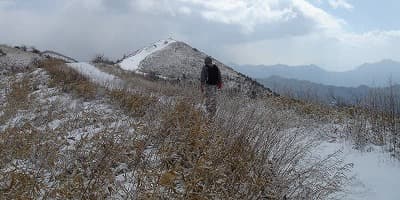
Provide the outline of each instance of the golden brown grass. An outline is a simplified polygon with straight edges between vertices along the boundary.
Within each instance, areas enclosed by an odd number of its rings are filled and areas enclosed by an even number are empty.
[[[96,97],[97,91],[97,86],[93,83],[89,81],[90,80],[75,70],[67,66],[64,61],[59,60],[55,59],[48,59],[39,63],[39,67],[43,68],[50,74],[51,78],[50,86],[56,86],[56,85],[61,87],[62,91],[66,92],[70,92],[80,97],[87,99],[92,99]]]
[[[109,91],[109,95],[114,102],[115,102],[127,111],[127,113],[135,117],[143,117],[146,113],[147,110],[156,102],[156,98],[155,97],[151,97],[147,95],[136,94],[129,92],[125,90],[115,90],[113,91]]]
[[[332,158],[319,163],[312,159],[312,167],[300,166],[302,160],[304,162],[312,144],[303,142],[297,133],[292,135],[283,135],[280,131],[286,128],[287,116],[278,114],[281,107],[270,109],[263,109],[266,103],[264,100],[249,102],[227,99],[221,103],[215,120],[210,120],[199,107],[201,100],[198,89],[189,84],[185,90],[178,85],[147,81],[141,84],[142,79],[137,79],[139,87],[144,87],[141,93],[135,93],[128,89],[106,91],[105,96],[111,103],[120,107],[137,121],[128,128],[135,131],[134,135],[128,130],[113,130],[108,122],[104,122],[105,129],[91,136],[83,137],[74,144],[72,149],[66,141],[67,129],[57,135],[48,130],[38,130],[29,125],[16,129],[7,129],[6,134],[0,134],[1,169],[14,160],[21,160],[28,164],[16,166],[10,171],[0,173],[0,183],[6,183],[4,187],[0,184],[0,196],[10,199],[38,198],[71,199],[101,199],[117,197],[128,199],[309,199],[326,199],[341,189],[346,178],[342,176],[347,167]],[[80,74],[66,66],[63,62],[55,60],[47,60],[40,65],[49,72],[52,86],[56,86],[79,97],[94,98],[96,93],[96,87]],[[132,185],[121,185],[114,178],[125,174]],[[159,95],[172,96],[172,100],[163,102],[158,100]],[[93,120],[82,117],[81,121],[91,124]],[[64,124],[65,127],[73,127],[73,124]],[[127,165],[122,169],[117,169],[122,164]],[[326,174],[327,169],[335,175]],[[54,116],[49,116],[48,121],[52,121]],[[27,171],[26,165],[33,166]],[[88,87],[87,91],[80,87]]]
[[[15,76],[12,80],[11,78],[11,83],[9,91],[9,93],[6,93],[6,103],[7,103],[3,109],[3,114],[0,118],[0,123],[5,123],[7,118],[8,119],[9,119],[16,115],[19,110],[24,110],[28,108],[30,104],[29,100],[30,102],[29,95],[33,90],[31,86],[31,82],[28,76],[24,76],[18,80]]]
[[[39,196],[41,190],[45,188],[45,184],[43,170],[55,165],[56,159],[56,154],[54,154],[56,147],[48,142],[52,134],[43,135],[29,124],[26,124],[19,128],[9,128],[0,134],[0,167],[4,170],[0,174],[0,182],[5,183],[0,189],[0,197],[7,199],[34,199]]]

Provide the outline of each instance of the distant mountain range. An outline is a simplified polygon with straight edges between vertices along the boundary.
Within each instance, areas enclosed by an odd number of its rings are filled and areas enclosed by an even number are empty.
[[[395,99],[396,105],[398,105],[400,97],[400,85],[396,84],[389,87],[372,88],[364,85],[357,87],[342,87],[325,85],[311,82],[284,78],[277,76],[272,76],[265,79],[257,79],[257,81],[269,87],[273,92],[296,99],[308,101],[310,102],[326,104],[334,106],[362,105],[367,106],[372,104],[383,109],[392,94]],[[376,102],[372,103],[373,98]],[[395,111],[400,113],[400,110]]]
[[[400,63],[392,60],[383,60],[376,63],[367,63],[360,66],[354,70],[343,72],[333,72],[327,71],[315,65],[296,66],[280,65],[274,65],[270,66],[262,65],[232,65],[233,68],[240,72],[257,79],[265,79],[274,76],[290,79],[304,80],[320,84],[347,87],[357,87],[363,85],[371,87],[383,87],[388,85],[390,78],[395,83],[400,83]]]
[[[283,78],[278,76],[273,76],[263,79],[258,79],[256,80],[265,85],[268,85],[271,90],[282,95],[302,100],[320,103],[332,105],[352,105],[359,104],[361,100],[368,96],[371,90],[372,89],[366,86],[352,87],[347,87],[329,86],[308,81],[292,79]]]

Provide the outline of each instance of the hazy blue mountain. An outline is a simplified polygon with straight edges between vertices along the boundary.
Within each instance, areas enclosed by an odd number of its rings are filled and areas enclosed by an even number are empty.
[[[326,85],[315,83],[308,81],[292,79],[283,78],[278,76],[273,76],[263,79],[257,79],[257,81],[267,86],[274,92],[297,99],[333,105],[368,105],[368,95],[371,95],[373,93],[378,94],[383,97],[390,95],[391,89],[387,87],[373,88],[364,85],[357,87],[342,87]],[[400,96],[400,85],[393,85],[392,90],[396,97]]]
[[[343,72],[333,72],[327,71],[315,65],[296,66],[280,65],[274,65],[270,66],[262,65],[233,65],[233,68],[251,77],[259,79],[267,78],[273,76],[279,76],[284,78],[310,81],[316,83],[328,85],[350,87],[357,87],[361,85],[366,85],[372,87],[378,87],[387,86],[390,78],[392,79],[394,83],[400,83],[400,62],[389,60],[384,60],[380,62],[363,64],[354,70]]]
[[[257,81],[267,86],[274,92],[297,99],[333,105],[352,105],[357,104],[364,98],[369,94],[370,88],[364,85],[357,87],[344,87],[325,85],[308,81],[302,80],[284,78],[277,76],[273,76],[263,79],[257,79]]]

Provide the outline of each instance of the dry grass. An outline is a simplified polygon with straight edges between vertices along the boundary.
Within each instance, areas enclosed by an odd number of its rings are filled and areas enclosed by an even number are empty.
[[[131,199],[326,199],[333,198],[342,188],[347,180],[345,173],[348,168],[334,155],[324,159],[311,158],[309,153],[316,144],[305,137],[305,133],[300,132],[290,133],[284,132],[289,126],[287,116],[280,111],[281,107],[266,109],[265,100],[249,100],[242,97],[227,99],[221,103],[215,120],[209,120],[199,106],[202,100],[197,88],[187,84],[184,89],[178,84],[174,84],[137,79],[137,87],[143,88],[141,93],[133,93],[131,88],[107,92],[104,97],[113,104],[122,108],[138,122],[125,130],[115,130],[105,120],[103,124],[106,128],[99,133],[83,137],[71,144],[68,138],[68,128],[55,135],[51,130],[39,130],[28,124],[18,129],[10,128],[0,135],[0,157],[1,161],[0,182],[0,196],[10,199],[48,198],[61,199],[104,199],[108,198]],[[57,60],[49,60],[40,64],[51,76],[50,84],[79,97],[95,98],[97,88],[84,77]],[[83,117],[78,118],[84,125],[93,124],[94,120]],[[160,96],[170,96],[172,100],[160,102]],[[71,122],[63,127],[76,127],[75,122]],[[58,117],[49,115],[47,121],[51,121]],[[80,87],[89,87],[87,92]],[[126,182],[120,182],[121,176]],[[129,130],[136,130],[132,134]],[[18,162],[22,164],[8,164]]]
[[[283,133],[278,130],[285,128],[283,116],[272,113],[279,113],[274,110],[263,114],[257,111],[261,105],[244,108],[242,102],[229,101],[221,107],[215,121],[209,121],[201,110],[196,109],[197,102],[186,99],[177,103],[164,106],[158,119],[151,118],[157,123],[150,123],[145,132],[151,135],[153,145],[157,147],[153,156],[153,164],[139,171],[138,176],[142,184],[138,186],[136,193],[140,199],[279,199],[327,199],[334,198],[336,193],[340,192],[348,180],[346,174],[350,166],[343,163],[336,154],[322,160],[317,158],[311,158],[309,152],[317,144],[312,141],[307,140],[304,133]]]
[[[137,93],[153,94],[157,96],[163,96],[161,95],[172,97],[180,96],[184,95],[188,95],[193,98],[198,98],[200,95],[200,89],[198,85],[190,81],[169,81],[158,78],[155,80],[150,77],[132,72],[125,71],[114,65],[96,64],[96,66],[107,73],[112,74],[121,79],[125,81],[126,87],[121,90],[123,90],[132,92],[133,90]]]
[[[271,189],[273,176],[268,164],[262,165],[256,161],[258,159],[248,140],[244,138],[229,137],[224,131],[212,128],[213,126],[202,112],[194,108],[193,102],[182,101],[178,103],[167,107],[162,112],[160,118],[161,123],[158,127],[152,126],[147,129],[153,139],[153,145],[158,148],[153,156],[156,162],[139,171],[138,176],[143,183],[137,188],[137,194],[140,199],[255,199],[268,196],[278,199],[277,195]],[[255,173],[254,168],[264,169]]]
[[[91,82],[84,76],[75,70],[67,66],[64,61],[60,60],[52,59],[47,59],[38,64],[38,66],[45,69],[50,74],[51,78],[50,86],[60,86],[63,92],[68,92],[72,93],[78,97],[86,98],[87,100],[95,98],[97,93],[97,86]]]
[[[0,181],[3,185],[0,185],[0,193],[2,198],[9,199],[34,199],[41,196],[42,190],[46,188],[45,183],[45,170],[53,166],[56,161],[56,154],[54,154],[57,146],[50,142],[51,134],[43,135],[29,124],[25,124],[22,128],[11,128],[0,134],[0,154],[1,166]]]
[[[114,170],[122,163],[127,163],[128,168],[133,168],[140,163],[136,151],[137,140],[129,134],[118,135],[107,132],[100,133],[91,138],[87,138],[77,142],[74,147],[64,151],[65,145],[62,141],[58,140],[56,135],[46,131],[39,131],[29,125],[16,129],[9,129],[0,135],[0,145],[1,149],[0,154],[1,165],[0,182],[0,197],[6,199],[36,199],[40,198],[49,199],[104,199],[117,191],[119,188],[115,182],[115,176],[127,171],[120,171]]]
[[[146,113],[147,110],[153,106],[157,99],[155,97],[151,97],[147,95],[134,94],[129,92],[126,90],[115,90],[113,91],[109,91],[109,95],[114,102],[115,102],[123,108],[131,115],[135,117],[143,117]]]
[[[30,79],[28,76],[24,75],[19,80],[15,75],[11,80],[9,91],[10,92],[6,93],[6,104],[3,108],[3,112],[4,112],[2,116],[0,116],[0,122],[4,124],[6,120],[14,116],[18,113],[19,110],[24,110],[28,108],[30,99],[29,100],[29,95],[33,90]]]

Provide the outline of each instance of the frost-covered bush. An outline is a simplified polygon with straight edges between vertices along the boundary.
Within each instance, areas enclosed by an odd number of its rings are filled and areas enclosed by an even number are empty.
[[[6,54],[1,48],[0,51],[0,56],[5,56]]]
[[[31,48],[31,52],[36,54],[40,54],[41,53],[40,50],[36,49],[38,48],[32,47]]]
[[[106,57],[102,54],[97,54],[92,60],[93,63],[99,63],[111,65],[115,64],[115,62],[110,59]]]

